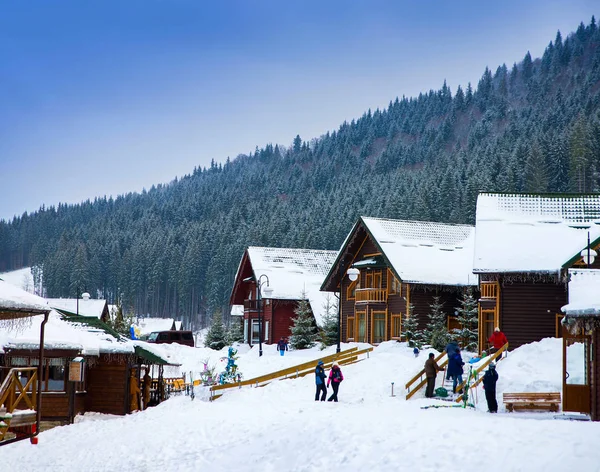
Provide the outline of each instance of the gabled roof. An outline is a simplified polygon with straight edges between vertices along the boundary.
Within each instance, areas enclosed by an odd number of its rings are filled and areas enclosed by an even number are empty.
[[[558,272],[578,259],[582,250],[587,247],[588,230],[593,247],[600,241],[600,222],[600,195],[503,194],[480,193],[477,200],[475,253],[473,266],[476,273],[529,272]]]
[[[27,292],[7,282],[0,280],[0,319],[11,318],[46,313],[52,310],[45,299]]]
[[[472,256],[474,237],[474,226],[458,225],[433,222],[384,219],[380,218],[360,217],[344,243],[328,277],[331,277],[339,262],[338,260],[344,251],[353,234],[363,227],[380,251],[387,264],[399,279],[408,283],[461,286],[477,285],[477,277],[472,274]],[[353,261],[356,266],[369,261]]]
[[[247,254],[255,281],[262,275],[266,275],[269,280],[269,287],[274,291],[269,295],[269,299],[290,300],[299,300],[304,292],[310,303],[316,322],[320,326],[324,310],[323,306],[329,296],[333,304],[334,297],[332,293],[320,292],[320,286],[334,261],[337,251],[284,248],[258,247],[248,247],[236,275],[236,283],[241,275],[243,261]]]
[[[79,300],[75,299],[57,298],[47,299],[50,306],[55,309],[66,314],[76,315],[90,317],[94,317],[100,319],[105,310],[108,306],[106,300],[96,299],[88,299],[80,298]]]
[[[600,316],[600,270],[594,269],[569,269],[568,273],[569,275],[568,291],[569,295],[569,303],[562,307],[562,311],[569,316]]]

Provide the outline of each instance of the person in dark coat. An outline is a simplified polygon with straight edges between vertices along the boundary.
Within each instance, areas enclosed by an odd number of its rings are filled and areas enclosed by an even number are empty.
[[[435,360],[435,356],[433,353],[429,353],[428,359],[425,363],[424,368],[426,376],[427,382],[426,390],[425,394],[426,398],[430,398],[434,397],[435,379],[436,381],[437,372],[443,371],[438,365]]]
[[[284,337],[281,337],[277,344],[277,349],[279,350],[280,354],[280,356],[284,356],[286,350],[287,352],[288,348],[288,345]]]
[[[464,371],[463,370],[464,361],[462,359],[459,348],[449,359],[448,364],[448,372],[447,370],[448,378],[453,378],[453,393],[456,393],[456,389],[457,385],[462,384],[463,380],[462,375]]]
[[[488,406],[488,411],[491,413],[497,413],[498,409],[498,404],[496,398],[496,384],[499,377],[496,369],[496,365],[492,362],[484,375],[483,380],[483,386],[485,393],[486,399]]]
[[[459,344],[455,341],[451,341],[446,345],[445,350],[447,355],[448,361],[450,360],[451,356],[453,356],[459,348]],[[451,378],[449,372],[446,372],[447,378],[449,379]]]
[[[327,386],[331,385],[333,389],[333,393],[327,401],[333,401],[338,402],[338,396],[337,398],[339,387],[344,378],[338,363],[334,362],[331,369],[327,383]]]
[[[323,365],[324,365],[323,361],[319,360],[315,370],[315,376],[316,388],[315,401],[319,401],[319,394],[321,393],[320,401],[325,401],[327,393],[327,388],[325,384],[325,379],[326,377]]]

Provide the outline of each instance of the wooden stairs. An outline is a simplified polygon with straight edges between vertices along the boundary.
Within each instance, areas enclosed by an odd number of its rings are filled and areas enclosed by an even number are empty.
[[[11,368],[6,377],[0,386],[0,446],[18,440],[30,438],[35,445],[37,441],[37,403],[38,371],[37,367],[25,367],[23,368]],[[14,433],[15,437],[10,439],[6,438],[9,432]],[[24,385],[21,381],[22,375],[27,379]]]

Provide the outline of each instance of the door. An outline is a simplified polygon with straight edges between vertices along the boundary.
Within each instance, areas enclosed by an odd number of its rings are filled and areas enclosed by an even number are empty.
[[[563,332],[563,411],[570,411],[590,414],[591,408],[590,367],[591,367],[590,350],[591,339],[589,335],[571,335],[566,328]]]
[[[497,326],[496,311],[495,309],[480,309],[480,318],[479,322],[480,332],[480,337],[479,341],[480,345],[480,351],[487,351],[489,347],[488,340],[494,331],[495,327]]]
[[[378,344],[382,342],[386,341],[386,311],[372,311],[372,344]]]
[[[357,322],[357,337],[356,342],[367,342],[366,335],[366,312],[356,312]]]

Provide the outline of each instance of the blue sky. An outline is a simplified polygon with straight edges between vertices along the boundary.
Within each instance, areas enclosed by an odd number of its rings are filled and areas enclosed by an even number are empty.
[[[90,198],[141,190],[191,172],[194,168],[249,152],[268,143],[290,145],[296,133],[308,141],[373,108],[384,107],[394,98],[440,88],[445,78],[454,93],[458,84],[477,83],[484,69],[520,61],[528,50],[537,58],[559,29],[565,36],[600,12],[597,0],[471,1],[287,1],[114,0],[6,1],[0,2],[0,176],[2,180],[0,220],[61,202],[74,203]]]

